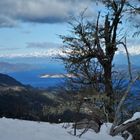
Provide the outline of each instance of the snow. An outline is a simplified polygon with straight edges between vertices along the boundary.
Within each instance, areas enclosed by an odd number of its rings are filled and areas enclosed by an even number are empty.
[[[42,122],[24,121],[23,120],[11,119],[1,118],[0,121],[0,140],[47,140],[87,140],[104,140],[102,139],[109,140],[123,140],[123,138],[119,136],[113,137],[109,135],[108,134],[111,124],[106,124],[102,125],[100,133],[95,133],[94,131],[90,130],[81,137],[82,138],[76,137],[68,133],[69,132],[73,130],[71,128],[67,129],[62,128],[62,125],[64,124],[53,124]]]
[[[137,112],[133,114],[132,118],[129,119],[122,124],[125,124],[131,122],[137,119],[140,119],[140,112]]]
[[[133,138],[132,134],[127,131],[126,131],[122,134],[128,134],[129,135],[127,139],[128,140],[133,140]]]

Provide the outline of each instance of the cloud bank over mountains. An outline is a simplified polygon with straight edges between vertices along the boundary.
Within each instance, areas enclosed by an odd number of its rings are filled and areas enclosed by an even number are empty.
[[[15,58],[18,57],[16,58],[20,57],[22,58],[23,57],[24,58],[29,57],[27,58],[32,57],[52,57],[52,58],[57,56],[58,54],[62,54],[61,50],[59,49],[47,49],[46,51],[42,50],[38,51],[39,50],[35,50],[31,52],[26,53],[22,52],[24,53],[18,53],[4,54],[0,54],[0,58]]]
[[[81,11],[82,10],[90,6],[91,6],[92,0],[80,0],[80,3],[79,0],[0,0],[0,27],[12,27],[17,26],[19,22],[23,22],[42,23],[59,23],[67,21],[67,19],[70,15],[79,14]],[[92,11],[88,10],[88,14],[90,14],[90,12]]]
[[[59,55],[59,54],[64,55],[66,55],[62,52],[62,48],[63,44],[54,43],[50,42],[28,42],[27,44],[26,42],[26,47],[29,51],[25,53],[23,52],[18,53],[14,52],[16,53],[4,54],[5,53],[1,54],[0,53],[0,58],[9,58],[22,57],[20,58],[24,57],[28,58],[29,57],[55,57]],[[127,46],[129,53],[131,56],[140,55],[140,40],[130,39],[132,40],[128,40]],[[123,46],[118,46],[118,52],[117,50],[116,55],[126,55],[126,54],[125,50]],[[31,52],[30,50],[31,48]]]

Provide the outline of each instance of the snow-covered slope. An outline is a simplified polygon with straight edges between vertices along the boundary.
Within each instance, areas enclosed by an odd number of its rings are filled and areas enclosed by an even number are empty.
[[[71,131],[71,129],[66,129],[62,128],[62,125],[64,124],[52,124],[41,122],[25,121],[21,120],[1,118],[0,121],[0,140],[104,140],[122,140],[124,139],[118,136],[116,137],[112,137],[107,134],[107,131],[109,124],[105,125],[102,126],[101,131],[100,133],[96,134],[95,132],[91,131],[90,131],[85,134],[80,138],[73,136],[68,133],[68,131]]]

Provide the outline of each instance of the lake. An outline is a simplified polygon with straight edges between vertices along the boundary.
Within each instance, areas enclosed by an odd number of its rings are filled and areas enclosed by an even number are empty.
[[[48,70],[44,69],[38,69],[36,70],[27,71],[21,72],[10,73],[8,74],[17,80],[26,85],[30,85],[34,87],[41,88],[46,88],[56,86],[64,81],[64,78],[41,78],[39,77],[43,74],[56,74],[57,71],[57,74],[60,74],[64,71],[60,71],[57,69],[48,69],[50,70],[46,69]]]

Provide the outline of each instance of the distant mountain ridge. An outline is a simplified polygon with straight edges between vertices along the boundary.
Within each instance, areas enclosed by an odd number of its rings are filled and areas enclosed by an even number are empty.
[[[24,86],[24,85],[15,79],[10,76],[9,76],[5,74],[0,73],[0,86]]]
[[[0,72],[2,73],[17,72],[22,71],[33,70],[35,67],[36,69],[36,67],[30,64],[20,63],[14,63],[4,62],[0,62],[0,68],[1,66]]]

